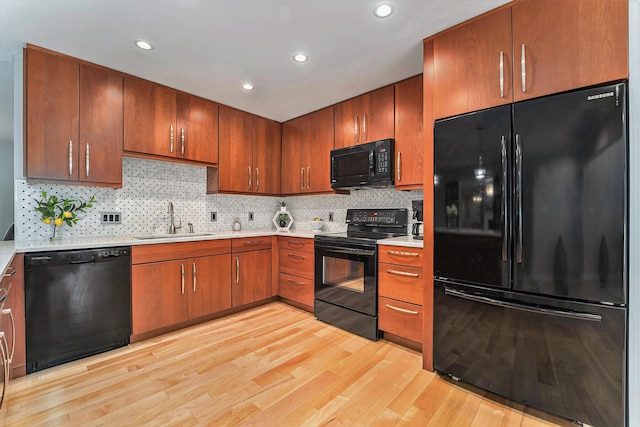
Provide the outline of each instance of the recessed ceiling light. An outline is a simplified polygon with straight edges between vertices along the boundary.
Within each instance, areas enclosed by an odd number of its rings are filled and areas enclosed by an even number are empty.
[[[145,40],[139,39],[137,40],[135,40],[134,44],[139,48],[145,50],[151,50],[153,49],[153,45],[149,42]]]
[[[249,91],[249,90],[253,90],[255,88],[253,84],[249,83],[244,83],[242,86],[242,88]]]
[[[307,61],[308,61],[308,56],[304,54],[300,53],[293,55],[294,62],[303,63]]]
[[[384,3],[386,4],[381,4],[376,7],[373,12],[375,16],[381,18],[385,18],[389,16],[393,13],[394,9],[392,5],[388,4]]]

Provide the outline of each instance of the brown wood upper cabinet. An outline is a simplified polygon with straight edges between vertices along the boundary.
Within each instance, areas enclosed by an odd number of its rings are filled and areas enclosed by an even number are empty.
[[[26,120],[25,133],[25,176],[31,181],[56,181],[89,183],[98,186],[121,187],[122,181],[123,77],[119,74],[104,68],[91,66],[69,57],[30,46],[25,49],[25,101]]]
[[[331,106],[283,123],[282,154],[282,194],[299,194],[332,192],[330,184],[330,152],[334,147],[334,107]]]
[[[441,118],[518,101],[628,77],[628,2],[612,0],[525,0],[477,18],[434,37],[434,118]]]
[[[422,74],[405,80],[395,84],[395,146],[396,172],[395,181],[396,189],[405,189],[422,188],[423,176],[423,135],[422,131],[423,111],[423,81]]]
[[[124,149],[128,154],[177,159],[212,165],[218,164],[218,104],[211,101],[188,94],[138,78],[126,76],[124,86]]]
[[[340,148],[388,138],[394,138],[394,85],[389,85],[348,100],[335,105],[335,148]]]
[[[280,167],[281,127],[279,123],[226,106],[220,106],[219,125],[220,164],[217,170],[209,170],[209,174],[217,174],[218,180],[218,191],[225,192],[258,194],[278,194],[280,190]],[[210,188],[208,192],[217,192]]]

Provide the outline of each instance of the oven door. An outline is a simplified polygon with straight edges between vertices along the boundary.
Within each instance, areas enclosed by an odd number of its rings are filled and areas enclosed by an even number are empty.
[[[375,245],[348,243],[340,244],[315,242],[315,299],[372,316],[377,316],[377,289],[376,270],[377,258]]]

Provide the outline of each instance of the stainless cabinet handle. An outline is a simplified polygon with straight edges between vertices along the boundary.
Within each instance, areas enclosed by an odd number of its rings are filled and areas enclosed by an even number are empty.
[[[185,289],[185,269],[184,264],[181,264],[181,291],[182,295],[184,295]]]
[[[185,151],[185,135],[184,128],[181,128],[181,155],[184,155]]]
[[[502,226],[502,261],[506,262],[508,256],[507,252],[508,248],[508,217],[507,219],[508,212],[507,189],[506,185],[508,176],[507,167],[507,153],[506,140],[505,136],[501,136],[501,152],[502,174],[502,218],[501,222]]]
[[[12,312],[11,308],[7,308],[2,310],[2,315],[9,315],[11,323],[12,331],[12,344],[10,352],[7,346],[7,349],[8,356],[7,361],[9,363],[11,363],[14,356],[16,336],[15,320]]]
[[[252,186],[252,169],[249,165],[248,170],[248,190],[251,190]]]
[[[398,152],[397,155],[397,181],[400,181],[401,179],[401,152]]]
[[[504,98],[504,52],[500,50],[500,55],[499,74],[500,94],[500,98]]]
[[[301,286],[305,285],[305,282],[301,282],[290,279],[288,279],[288,282],[292,284]]]
[[[69,175],[71,176],[73,172],[73,151],[72,142],[70,139],[69,144],[68,154],[69,164]]]
[[[355,143],[358,143],[359,141],[359,120],[358,116],[355,116],[354,123],[354,135]]]
[[[300,177],[300,189],[303,190],[304,190],[304,171],[305,171],[304,167],[301,168]]]
[[[387,269],[386,272],[392,274],[403,276],[412,277],[418,277],[421,276],[417,273],[411,273],[402,271]]]
[[[255,190],[258,191],[259,191],[259,182],[260,184],[259,177],[259,168],[256,167],[256,183]]]
[[[9,266],[6,271],[4,275],[4,277],[10,277],[14,275],[17,271],[17,270],[15,267],[11,266]]]
[[[418,315],[419,313],[420,312],[416,311],[405,309],[398,307],[393,306],[389,304],[385,304],[387,308],[397,311],[405,313],[414,315]]]
[[[520,135],[516,133],[516,153],[515,157],[516,169],[516,187],[515,191],[516,201],[516,224],[517,228],[516,241],[516,262],[521,265],[523,261],[523,232],[522,228],[523,224],[522,211],[522,144]]]
[[[239,282],[239,270],[240,268],[239,257],[236,257],[236,284],[240,283]]]
[[[170,153],[173,153],[174,149],[174,132],[173,125],[170,125]]]
[[[0,332],[0,352],[3,362],[4,375],[3,384],[2,394],[0,396],[0,408],[1,408],[5,397],[7,393],[9,376],[10,373],[9,368],[9,363],[5,361],[7,361],[7,357],[8,349],[5,334],[4,332]]]
[[[258,239],[260,240],[253,240],[243,241],[242,244],[245,245],[258,245],[264,243],[264,240],[262,239]]]
[[[307,173],[306,182],[307,189],[310,189],[310,168],[308,165],[307,169]]]
[[[526,59],[525,48],[525,44],[522,44],[521,49],[521,70],[522,88],[522,92],[526,94]]]
[[[419,253],[408,252],[398,251],[388,251],[388,254],[393,255],[405,256],[412,257],[418,257],[419,255]]]
[[[362,142],[366,142],[367,140],[367,116],[365,112],[363,115],[363,135]]]
[[[86,177],[90,176],[89,175],[90,169],[90,152],[89,143],[86,143],[85,158],[85,169]]]
[[[302,241],[288,240],[287,243],[291,245],[298,246],[302,246],[306,245],[306,242]]]
[[[193,271],[193,290],[194,294],[196,292],[197,274],[196,264],[194,261],[192,265]]]
[[[286,255],[290,258],[298,259],[302,259],[303,260],[307,258],[304,256],[297,255],[289,253],[289,254]]]

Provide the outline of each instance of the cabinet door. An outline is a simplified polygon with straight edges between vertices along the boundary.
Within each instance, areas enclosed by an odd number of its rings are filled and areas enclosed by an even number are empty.
[[[26,138],[25,153],[26,177],[62,180],[78,180],[78,162],[79,96],[79,68],[78,63],[68,58],[27,48],[25,53],[26,73]]]
[[[124,84],[124,150],[140,153],[170,157],[175,157],[177,148],[176,111],[176,91],[172,89],[147,81],[133,77],[126,77]]]
[[[394,85],[386,86],[363,95],[362,98],[362,108],[360,132],[360,143],[375,141],[390,138],[394,138]]]
[[[360,137],[363,117],[361,112],[362,108],[362,97],[356,97],[342,102],[335,105],[335,139],[334,144],[335,148],[340,148],[355,145],[364,142]]]
[[[253,115],[253,188],[255,193],[266,194],[279,194],[281,190],[281,125],[277,122]]]
[[[0,330],[4,330],[10,352],[13,347],[13,357],[10,366],[11,369],[10,380],[26,374],[25,319],[24,269],[24,254],[16,254],[10,265],[9,271],[10,277],[3,277],[0,287],[8,290],[9,292],[7,299],[4,304],[4,309],[11,309],[11,314],[13,317],[13,326],[9,315],[0,316]]]
[[[422,106],[423,100],[423,89],[422,74],[395,84],[395,128],[396,172],[395,183],[397,189],[409,186],[421,186],[423,181],[423,143],[423,110]]]
[[[176,108],[177,112],[176,127],[176,149],[177,157],[211,164],[218,164],[218,104],[208,100],[184,93],[179,91],[176,95]]]
[[[628,78],[628,1],[596,0],[528,0],[516,4],[512,7],[515,92],[516,101],[615,80]],[[523,59],[525,73],[523,84],[522,69]]]
[[[123,77],[118,73],[104,69],[81,64],[80,69],[80,88],[79,109],[80,113],[79,142],[79,181],[121,184],[122,180],[123,122]]]
[[[252,116],[245,112],[221,105],[219,109],[219,191],[248,193],[253,191],[253,157]]]
[[[132,265],[132,329],[134,335],[171,325],[187,320],[188,313],[187,309],[188,267],[187,260],[180,260],[136,265]]]
[[[234,307],[271,297],[271,271],[272,265],[271,250],[259,250],[232,254],[232,304]]]
[[[231,254],[225,254],[223,255],[209,256],[189,259],[186,263],[190,277],[188,293],[189,307],[189,318],[196,318],[227,309],[231,307],[231,288],[229,283],[231,275]]]
[[[506,8],[478,19],[437,36],[434,40],[434,114],[436,119],[510,103],[513,99],[511,21],[511,10]]]
[[[334,146],[334,107],[328,107],[307,115],[306,132],[306,141],[302,145],[301,156],[305,174],[303,183],[306,192],[314,193],[323,192],[331,192],[330,179],[330,152]]]
[[[304,172],[302,162],[307,156],[302,152],[305,149],[303,140],[306,129],[306,115],[298,118],[285,122],[282,127],[282,193],[287,195],[298,194],[304,191]]]

